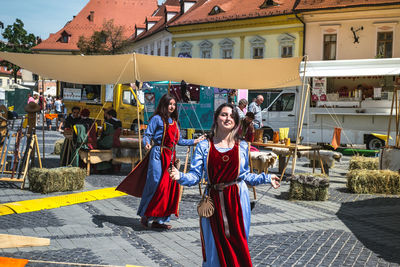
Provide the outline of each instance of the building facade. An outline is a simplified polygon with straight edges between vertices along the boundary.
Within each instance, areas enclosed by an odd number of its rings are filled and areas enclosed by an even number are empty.
[[[331,1],[299,1],[295,11],[302,19],[306,25],[305,46],[305,52],[308,56],[309,60],[332,60],[355,59],[392,58],[400,57],[400,2],[391,0],[359,1],[361,0],[349,1],[340,1],[340,3],[334,3]]]

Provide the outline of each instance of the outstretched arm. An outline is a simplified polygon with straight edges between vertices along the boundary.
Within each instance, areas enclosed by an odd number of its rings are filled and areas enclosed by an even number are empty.
[[[173,180],[177,180],[179,184],[187,186],[191,186],[195,185],[199,183],[203,175],[205,161],[207,157],[206,152],[207,150],[206,143],[202,142],[197,146],[192,159],[190,171],[188,173],[184,173],[180,172],[174,167],[170,170],[170,175]]]
[[[249,162],[248,145],[246,142],[242,141],[240,145],[240,162],[241,160],[239,179],[243,180],[248,184],[252,186],[255,186],[261,184],[265,184],[270,183],[274,188],[278,188],[280,186],[279,181],[279,177],[274,174],[270,174],[262,173],[258,174],[250,172]]]

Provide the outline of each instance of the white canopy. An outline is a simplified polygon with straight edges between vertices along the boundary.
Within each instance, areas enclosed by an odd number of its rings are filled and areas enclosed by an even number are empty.
[[[378,76],[382,75],[386,76],[391,75],[400,75],[400,58],[388,58],[386,59],[365,59],[343,60],[310,61],[307,62],[306,69],[306,77],[347,77],[370,76]],[[304,62],[302,62],[300,69],[300,75],[303,76],[303,70]]]
[[[108,55],[88,56],[76,55],[25,54],[0,52],[0,58],[11,62],[23,68],[45,77],[73,83],[90,84],[104,84],[131,83],[137,81],[158,81],[162,80],[179,81],[184,80],[189,83],[222,88],[239,89],[237,88],[255,89],[278,88],[300,85],[299,68],[301,57],[281,59],[211,59],[185,58],[154,56],[138,54]]]

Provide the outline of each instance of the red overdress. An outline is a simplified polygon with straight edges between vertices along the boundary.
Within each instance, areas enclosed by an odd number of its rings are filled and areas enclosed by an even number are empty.
[[[158,187],[151,200],[145,212],[145,216],[152,217],[164,217],[169,216],[172,214],[179,215],[179,197],[180,185],[170,178],[168,170],[170,166],[172,155],[175,162],[175,150],[173,149],[178,141],[180,136],[179,130],[175,121],[173,123],[168,125],[168,128],[164,123],[164,129],[163,140],[161,146],[161,156],[162,172]],[[143,159],[121,183],[116,189],[117,190],[136,197],[141,197],[145,186],[149,162],[149,152]]]
[[[174,123],[168,125],[168,127],[164,126],[164,134],[162,143],[161,148],[161,155],[162,173],[158,187],[151,200],[145,212],[145,216],[150,217],[164,217],[169,216],[172,214],[179,215],[178,209],[179,207],[179,199],[180,185],[175,181],[171,179],[168,170],[170,166],[172,156],[174,162],[176,153],[174,148],[178,141],[180,136],[176,121],[172,122]]]
[[[210,195],[214,202],[215,206],[215,210],[214,214],[210,219],[210,223],[221,266],[252,266],[244,225],[239,192],[239,187],[237,183],[227,187],[222,191],[218,191],[214,189],[210,189]],[[238,179],[240,162],[239,145],[237,142],[232,149],[226,152],[222,153],[215,148],[214,144],[211,140],[207,163],[208,175],[209,183],[212,185],[222,183],[227,183],[232,182]]]

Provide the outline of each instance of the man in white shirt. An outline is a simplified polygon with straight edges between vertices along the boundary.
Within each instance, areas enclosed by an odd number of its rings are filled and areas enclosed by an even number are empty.
[[[257,129],[262,128],[263,124],[262,123],[261,104],[263,103],[264,99],[262,95],[258,95],[256,99],[250,104],[248,110],[249,112],[253,112],[254,114],[255,119],[253,120],[254,128]]]

